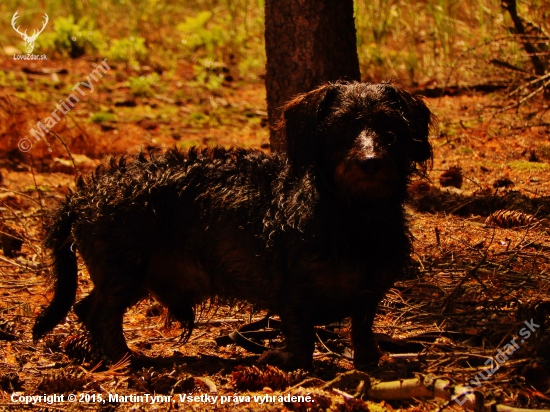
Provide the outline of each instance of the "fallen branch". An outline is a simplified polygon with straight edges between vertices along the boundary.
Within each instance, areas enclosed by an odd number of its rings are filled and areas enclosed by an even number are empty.
[[[454,402],[468,410],[473,410],[477,412],[525,412],[534,410],[513,407],[494,403],[485,403],[483,393],[476,391],[472,391],[471,387],[466,387],[462,385],[455,385],[448,379],[437,378],[432,375],[421,375],[416,378],[389,382],[384,382],[373,385],[367,391],[368,397],[379,400],[402,400],[420,397],[441,398],[449,401],[439,410],[442,410]],[[538,410],[545,412],[550,412],[550,410]]]

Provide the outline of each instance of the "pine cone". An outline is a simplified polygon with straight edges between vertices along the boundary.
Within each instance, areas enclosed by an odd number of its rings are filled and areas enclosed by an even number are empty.
[[[261,369],[256,366],[248,367],[237,366],[237,367],[232,373],[232,378],[236,387],[241,390],[259,390],[265,387],[268,387],[274,390],[282,390],[289,386],[289,378],[288,374],[276,367],[271,365],[267,365]]]
[[[49,334],[44,340],[45,347],[49,349],[53,352],[61,352],[63,349],[63,343],[64,339],[63,335],[57,334]]]
[[[533,215],[526,214],[518,211],[498,210],[489,216],[486,220],[485,224],[488,226],[495,225],[502,228],[511,228],[516,227],[525,226],[532,223],[536,221]]]
[[[76,368],[67,368],[67,369],[43,377],[39,384],[38,383],[37,391],[49,394],[56,393],[63,393],[79,391],[83,389],[85,384],[91,381],[84,372]]]
[[[452,186],[457,188],[461,188],[463,181],[462,169],[460,167],[452,166],[447,171],[443,172],[440,176],[440,186],[445,187]]]
[[[512,186],[515,184],[509,178],[505,177],[501,178],[500,178],[495,181],[494,180],[493,187],[495,188],[499,188]]]
[[[90,337],[86,335],[70,335],[65,340],[63,344],[63,351],[70,359],[75,361],[80,364],[88,362],[93,363],[98,363],[101,359],[101,354],[94,345]]]
[[[426,193],[430,191],[432,187],[431,186],[429,182],[423,180],[419,180],[414,182],[409,185],[408,190],[411,193]]]

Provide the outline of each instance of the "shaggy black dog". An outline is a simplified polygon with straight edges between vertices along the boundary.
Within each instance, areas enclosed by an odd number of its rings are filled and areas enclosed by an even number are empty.
[[[93,291],[73,308],[106,355],[115,361],[130,352],[122,332],[123,312],[148,293],[155,295],[191,333],[195,305],[210,297],[243,299],[280,315],[291,367],[311,367],[314,344],[314,325],[325,324],[351,316],[355,366],[362,369],[380,358],[371,328],[376,309],[387,288],[401,275],[410,258],[411,243],[403,208],[407,182],[413,173],[422,173],[433,154],[428,138],[432,117],[424,102],[390,84],[338,83],[328,83],[287,103],[279,129],[287,135],[288,156],[238,148],[170,150],[161,155],[128,157],[99,168],[92,177],[79,180],[77,187],[54,214],[45,245],[52,251],[56,293],[50,305],[39,315],[33,330],[34,339],[40,338],[63,320],[73,304],[77,288],[77,249],[85,262],[94,285]]]

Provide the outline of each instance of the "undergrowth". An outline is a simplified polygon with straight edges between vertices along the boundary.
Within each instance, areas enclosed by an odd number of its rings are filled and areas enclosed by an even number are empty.
[[[174,1],[140,0],[132,2],[108,2],[104,0],[89,0],[86,4],[69,0],[55,0],[45,4],[37,0],[26,1],[8,0],[0,4],[0,14],[4,21],[9,21],[15,10],[21,9],[20,20],[22,27],[32,27],[45,11],[50,17],[50,25],[37,41],[37,52],[72,57],[95,53],[134,66],[160,61],[166,66],[173,67],[179,57],[196,64],[203,59],[235,68],[235,74],[248,81],[260,78],[265,70],[263,0],[195,0],[183,2]],[[380,80],[392,77],[411,85],[432,83],[445,84],[474,83],[490,77],[497,79],[510,72],[496,64],[488,64],[489,61],[505,62],[519,70],[530,70],[527,57],[512,35],[510,18],[497,0],[471,0],[467,1],[445,0],[408,1],[402,0],[356,0],[355,15],[361,71],[367,79]],[[548,33],[549,29],[547,5],[544,0],[518,3],[518,13],[528,22]],[[4,30],[0,35],[0,42],[23,47],[19,37],[13,30]],[[205,76],[202,70],[196,77],[210,89],[219,87],[215,77]]]

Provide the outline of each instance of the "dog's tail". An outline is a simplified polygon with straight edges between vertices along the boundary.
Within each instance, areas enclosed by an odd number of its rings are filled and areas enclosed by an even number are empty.
[[[49,332],[65,318],[75,300],[77,287],[77,260],[75,252],[72,245],[71,238],[72,227],[76,219],[76,214],[71,206],[68,198],[59,209],[55,212],[46,238],[44,244],[51,251],[51,255],[53,259],[53,266],[54,296],[49,305],[40,314],[37,318],[33,328],[33,338],[35,341],[39,339]]]

